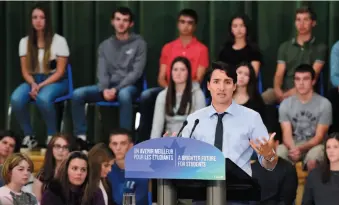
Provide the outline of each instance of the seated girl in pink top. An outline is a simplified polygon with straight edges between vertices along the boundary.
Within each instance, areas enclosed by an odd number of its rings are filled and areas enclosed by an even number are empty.
[[[5,185],[0,188],[0,204],[3,205],[37,205],[38,203],[36,199],[32,194],[22,191],[23,186],[27,183],[31,175],[33,168],[33,163],[28,156],[21,153],[15,153],[7,158],[3,164],[2,175]]]

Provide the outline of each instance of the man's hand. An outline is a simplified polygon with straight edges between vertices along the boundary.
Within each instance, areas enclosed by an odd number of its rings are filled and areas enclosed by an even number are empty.
[[[297,89],[293,88],[289,90],[284,93],[283,96],[284,99],[296,94],[296,90]]]
[[[294,162],[296,162],[300,160],[301,156],[301,151],[299,147],[294,147],[296,148],[293,148],[289,150],[289,154],[288,155],[290,159]]]
[[[282,88],[274,88],[274,92],[279,103],[284,99],[284,94],[282,90],[280,89]]]
[[[36,100],[36,98],[40,89],[39,85],[35,84],[37,83],[32,83],[31,86],[31,92],[30,90],[29,94],[31,97],[32,98],[35,100]]]
[[[111,101],[115,99],[116,97],[116,89],[114,88],[110,89],[105,89],[103,92],[104,99],[107,101]]]
[[[176,137],[177,133],[175,132],[172,133],[172,135],[170,135],[169,131],[166,131],[163,136],[164,137]]]
[[[271,159],[275,154],[274,149],[274,137],[276,134],[277,133],[273,133],[270,137],[268,141],[264,138],[262,140],[256,139],[256,141],[255,142],[251,140],[250,141],[250,145],[258,154],[262,156],[267,160]]]

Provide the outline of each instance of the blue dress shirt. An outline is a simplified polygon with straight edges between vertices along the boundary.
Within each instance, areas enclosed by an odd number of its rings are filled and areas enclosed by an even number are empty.
[[[268,141],[269,137],[268,132],[260,116],[260,114],[253,110],[237,104],[233,101],[231,105],[224,111],[228,113],[223,118],[223,153],[225,157],[230,159],[249,175],[252,176],[252,173],[250,161],[253,151],[249,143],[250,139],[254,140],[259,138],[260,139],[266,138]],[[217,113],[213,106],[211,105],[190,114],[187,118],[188,123],[182,132],[182,136],[188,138],[194,125],[194,120],[199,119],[199,123],[193,133],[192,138],[214,145],[215,137],[215,131],[218,118],[215,114]],[[262,163],[263,156],[258,156],[260,164]]]
[[[339,41],[337,41],[333,46],[331,50],[330,61],[330,76],[331,82],[334,87],[338,87],[339,85]]]

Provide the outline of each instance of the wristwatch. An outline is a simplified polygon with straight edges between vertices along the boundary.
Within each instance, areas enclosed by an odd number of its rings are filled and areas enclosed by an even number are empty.
[[[269,162],[273,162],[275,158],[275,155],[274,155],[269,159],[264,158],[265,160]]]
[[[265,160],[269,162],[273,162],[275,160],[276,156],[276,153],[273,149],[273,156],[272,157],[268,159],[264,158]]]

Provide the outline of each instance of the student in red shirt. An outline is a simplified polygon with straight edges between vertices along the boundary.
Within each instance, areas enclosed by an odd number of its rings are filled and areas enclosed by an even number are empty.
[[[140,124],[138,132],[138,141],[142,141],[147,140],[150,135],[152,123],[155,102],[157,96],[164,88],[168,86],[168,81],[170,78],[170,70],[172,61],[180,55],[189,59],[192,67],[192,75],[193,83],[201,83],[204,77],[207,68],[209,64],[208,48],[195,37],[194,34],[198,21],[198,15],[193,9],[184,9],[179,12],[177,26],[179,33],[179,38],[164,45],[162,49],[160,60],[160,65],[158,77],[158,83],[160,87],[151,88],[145,91],[141,94],[140,111],[141,115]]]

